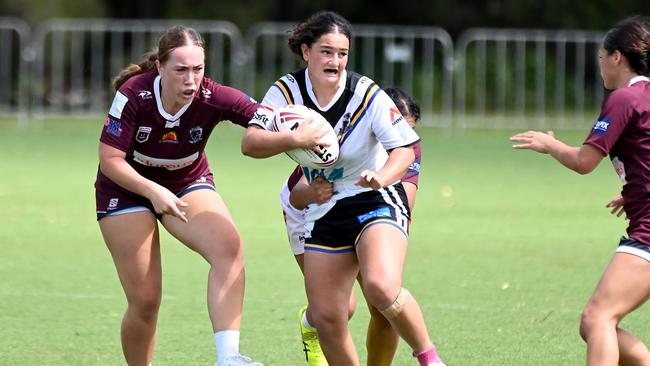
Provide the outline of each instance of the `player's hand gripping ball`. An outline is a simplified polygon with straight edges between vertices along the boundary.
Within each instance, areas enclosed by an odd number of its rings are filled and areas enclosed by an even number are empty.
[[[319,113],[303,105],[293,105],[289,104],[279,109],[275,115],[273,121],[273,128],[277,131],[295,131],[301,124],[307,120],[312,119],[318,123],[325,125],[328,131],[322,140],[329,146],[321,145],[320,147],[322,152],[319,153],[311,149],[300,148],[288,151],[285,153],[301,166],[311,168],[320,168],[332,166],[337,161],[339,154],[339,148],[338,139],[334,130],[328,121]]]

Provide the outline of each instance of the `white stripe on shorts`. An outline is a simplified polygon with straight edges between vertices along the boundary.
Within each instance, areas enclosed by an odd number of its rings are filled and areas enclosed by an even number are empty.
[[[621,245],[617,247],[616,252],[619,253],[625,253],[637,256],[644,259],[649,262],[650,262],[650,253],[647,252],[641,249],[625,245]]]
[[[408,221],[402,212],[405,212],[400,199],[395,190],[393,186],[389,186],[388,189],[392,189],[393,194],[397,196],[400,204],[396,204],[391,198],[386,190],[386,188],[382,188],[377,191],[381,193],[382,198],[384,199],[386,203],[393,207],[395,211],[397,223],[405,234],[408,235]]]

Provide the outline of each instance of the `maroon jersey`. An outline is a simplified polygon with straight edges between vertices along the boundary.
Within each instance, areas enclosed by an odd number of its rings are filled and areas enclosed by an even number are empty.
[[[613,91],[604,102],[600,116],[591,131],[585,142],[609,155],[623,185],[622,192],[624,199],[624,206],[629,222],[627,231],[629,236],[645,244],[650,246],[650,79],[638,77],[633,79],[630,86]]]
[[[419,178],[421,159],[421,152],[420,141],[413,145],[415,157],[413,162],[409,167],[405,175],[401,179],[402,182],[409,182],[417,187],[419,182]]]
[[[217,123],[227,120],[245,127],[253,116],[258,106],[252,99],[237,89],[221,85],[205,77],[194,99],[173,116],[163,110],[160,92],[160,78],[155,70],[132,77],[126,81],[117,93],[105,122],[100,141],[126,153],[126,161],[141,175],[164,186],[172,192],[177,193],[201,177],[211,173],[204,151],[208,138]],[[115,190],[118,186],[98,171],[96,185],[97,190]]]

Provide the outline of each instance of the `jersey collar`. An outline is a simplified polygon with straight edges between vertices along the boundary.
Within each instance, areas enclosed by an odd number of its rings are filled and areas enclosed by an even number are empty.
[[[650,78],[643,76],[638,75],[629,80],[628,85],[628,87],[631,86],[636,83],[639,82],[643,81],[650,82]]]
[[[324,112],[330,109],[338,100],[344,91],[347,79],[347,73],[344,69],[339,81],[339,87],[337,92],[328,105],[321,107],[318,102],[313,90],[312,84],[310,80],[308,72],[308,68],[305,68],[305,80],[307,92],[313,103],[319,110]]]
[[[192,101],[185,105],[174,115],[169,114],[164,110],[163,105],[161,98],[160,85],[160,80],[161,78],[159,74],[154,80],[154,85],[153,89],[154,93],[159,114],[167,121],[165,128],[170,128],[179,126],[180,122],[180,118],[184,112],[188,109],[192,102]]]

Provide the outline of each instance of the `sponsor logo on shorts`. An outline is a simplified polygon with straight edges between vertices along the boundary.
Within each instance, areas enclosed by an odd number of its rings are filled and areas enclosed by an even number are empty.
[[[108,209],[110,210],[114,209],[118,206],[119,198],[111,198],[109,201]]]
[[[357,218],[360,223],[363,223],[371,219],[385,217],[391,217],[391,213],[389,208],[387,207],[383,207],[378,209],[377,209],[364,214],[358,216]]]
[[[612,120],[611,117],[607,116],[603,116],[597,121],[592,129],[592,133],[596,134],[597,135],[602,135],[606,134],[607,131],[610,124]]]
[[[190,129],[189,134],[190,135],[189,142],[193,144],[198,142],[202,140],[202,128],[200,127],[194,127]]]
[[[121,122],[118,120],[113,119],[109,116],[110,117],[107,117],[105,121],[106,131],[107,133],[116,137],[120,137],[123,130],[122,130],[121,126]]]
[[[142,126],[140,126],[136,134],[136,141],[140,143],[143,143],[147,141],[152,130],[152,127]]]

